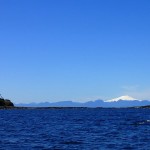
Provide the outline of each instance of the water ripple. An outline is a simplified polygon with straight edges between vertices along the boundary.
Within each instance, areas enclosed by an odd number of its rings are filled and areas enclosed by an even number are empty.
[[[149,127],[150,123],[150,110],[146,109],[74,109],[63,109],[59,110],[58,109],[54,110],[0,110],[0,149],[14,150],[27,149],[36,149],[65,150],[78,150],[83,149],[88,150],[92,149],[99,150],[111,149],[118,150],[122,149],[127,150],[148,150],[150,146],[150,135],[149,137],[150,129]]]

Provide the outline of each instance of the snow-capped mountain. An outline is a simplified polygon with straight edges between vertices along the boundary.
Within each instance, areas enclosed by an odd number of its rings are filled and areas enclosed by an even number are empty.
[[[137,100],[138,100],[138,99],[131,97],[127,95],[125,96],[123,96],[106,101],[109,102],[116,102],[120,100],[130,101]]]

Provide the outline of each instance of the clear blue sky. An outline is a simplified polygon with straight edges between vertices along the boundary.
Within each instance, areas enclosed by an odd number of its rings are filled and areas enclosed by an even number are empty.
[[[0,76],[0,93],[6,98],[12,99],[15,103],[26,102],[35,102],[48,101],[50,102],[68,100],[79,101],[84,101],[96,99],[107,99],[126,94],[142,99],[150,99],[150,0],[23,0],[0,0],[0,67],[1,71]]]

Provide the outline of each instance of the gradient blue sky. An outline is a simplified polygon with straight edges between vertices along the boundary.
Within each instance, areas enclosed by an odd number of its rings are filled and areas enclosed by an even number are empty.
[[[1,55],[0,67],[1,71],[0,76],[0,92],[4,97],[12,100],[16,103],[24,102],[35,102],[48,101],[50,102],[68,100],[79,101],[84,101],[98,99],[108,99],[127,94],[138,99],[150,99],[150,0],[26,0],[22,1],[18,0],[0,0],[0,57]]]

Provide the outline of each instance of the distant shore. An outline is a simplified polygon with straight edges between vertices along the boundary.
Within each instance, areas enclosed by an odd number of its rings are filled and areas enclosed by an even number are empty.
[[[15,109],[13,110],[18,109],[31,109],[29,110],[34,109],[32,110],[37,109],[82,109],[91,108],[89,107],[14,107],[16,106],[12,107],[7,107],[1,106],[0,109]],[[100,106],[99,108],[101,108]]]
[[[18,107],[14,106],[0,106],[0,109],[4,110],[2,109],[8,109],[6,110],[10,109],[13,110],[11,109],[16,110],[30,110],[45,109],[119,109],[128,108],[133,109],[146,108],[150,109],[150,105],[146,106],[142,106],[128,107],[20,107],[16,106]]]

